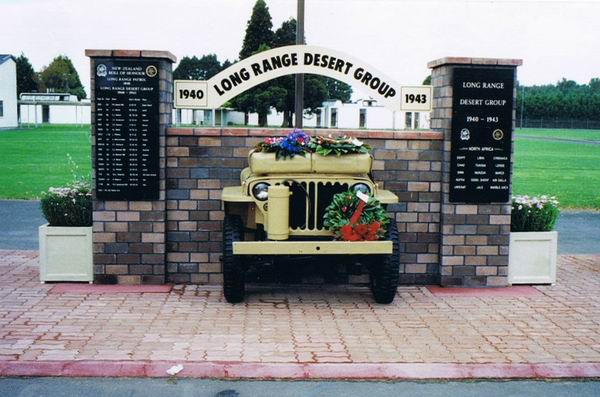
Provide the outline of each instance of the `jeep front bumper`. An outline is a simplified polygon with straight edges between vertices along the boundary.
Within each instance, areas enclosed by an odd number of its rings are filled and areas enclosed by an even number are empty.
[[[335,241],[256,241],[252,242],[233,242],[233,255],[258,255],[262,256],[273,255],[347,255],[392,254],[393,247],[391,241],[363,241],[357,242]]]

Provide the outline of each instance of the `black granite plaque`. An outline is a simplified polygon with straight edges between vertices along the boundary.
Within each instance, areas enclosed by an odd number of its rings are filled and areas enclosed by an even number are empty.
[[[450,182],[450,202],[483,203],[504,203],[509,201],[513,101],[514,69],[510,68],[455,67],[453,78],[453,107],[452,112]]]
[[[147,60],[130,60],[96,59],[95,78],[95,108],[94,117],[96,142],[95,146],[96,172],[96,198],[103,200],[153,200],[159,198],[159,86],[158,63]]]

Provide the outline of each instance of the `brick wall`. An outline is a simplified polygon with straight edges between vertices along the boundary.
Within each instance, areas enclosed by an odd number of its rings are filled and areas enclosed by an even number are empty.
[[[449,193],[452,107],[453,94],[452,87],[454,66],[470,67],[511,68],[516,74],[516,67],[521,64],[521,60],[507,59],[472,58],[444,58],[432,62],[428,65],[432,70],[432,83],[434,90],[434,99],[431,123],[432,129],[442,132],[444,137],[442,172],[441,219],[441,247],[440,280],[442,285],[477,286],[508,286],[508,257],[511,204],[472,204],[450,203]],[[515,114],[513,109],[513,130]]]
[[[221,189],[226,186],[239,185],[239,172],[247,165],[247,154],[252,147],[266,136],[287,134],[284,130],[230,129],[189,129],[169,128],[167,132],[166,207],[167,281],[182,283],[221,283],[221,222],[224,216],[220,199]],[[439,283],[439,235],[442,145],[442,134],[434,132],[347,131],[306,130],[311,134],[343,133],[359,137],[374,148],[373,178],[398,195],[400,199],[399,204],[389,206],[389,210],[395,214],[401,236],[401,282],[409,284]],[[347,278],[351,282],[365,282],[369,279],[364,276],[352,276]]]

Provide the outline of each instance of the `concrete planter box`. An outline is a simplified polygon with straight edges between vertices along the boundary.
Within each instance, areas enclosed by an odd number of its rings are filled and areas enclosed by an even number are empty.
[[[554,231],[548,232],[510,232],[510,238],[509,257],[508,280],[510,284],[554,284],[556,280],[557,240],[558,233]]]
[[[86,281],[92,283],[93,277],[92,227],[53,227],[46,224],[39,227],[39,251],[40,279],[42,282],[51,281]]]

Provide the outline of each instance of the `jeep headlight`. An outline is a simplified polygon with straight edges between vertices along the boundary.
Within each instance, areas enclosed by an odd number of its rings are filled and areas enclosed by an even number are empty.
[[[371,191],[369,186],[367,184],[363,183],[357,183],[353,185],[352,186],[351,190],[355,192],[359,191],[365,194],[370,194]]]
[[[253,196],[258,200],[261,201],[266,201],[268,198],[268,192],[269,184],[264,182],[260,182],[255,185],[252,189]]]

